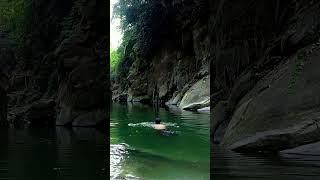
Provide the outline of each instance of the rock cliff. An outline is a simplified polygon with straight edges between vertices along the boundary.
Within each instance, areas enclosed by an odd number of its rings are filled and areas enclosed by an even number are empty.
[[[320,73],[316,70],[319,65],[319,38],[320,32],[319,9],[320,5],[318,1],[291,1],[285,2],[273,0],[269,1],[230,1],[215,1],[211,5],[215,19],[215,26],[212,26],[212,44],[214,57],[211,62],[211,104],[212,108],[211,132],[212,140],[225,148],[243,152],[249,152],[280,151],[319,141],[320,130],[318,125],[319,101],[318,92]]]
[[[32,14],[29,19],[31,30],[25,33],[15,53],[17,57],[15,67],[8,75],[9,80],[8,97],[9,107],[8,120],[16,124],[31,123],[31,125],[59,125],[82,126],[100,126],[105,125],[108,115],[109,100],[108,99],[109,88],[108,57],[108,27],[107,23],[108,15],[107,10],[108,6],[108,2],[104,0],[73,0],[59,1],[55,0],[45,1],[31,0]]]
[[[148,103],[152,103],[158,100],[162,105],[166,104],[177,105],[183,109],[194,110],[209,106],[210,98],[209,93],[210,87],[209,64],[209,45],[209,24],[210,17],[205,14],[208,10],[208,1],[159,1],[158,3],[152,2],[159,10],[157,17],[162,17],[161,22],[156,22],[155,17],[152,22],[154,23],[149,31],[158,33],[150,34],[152,43],[152,48],[146,48],[149,52],[140,53],[141,49],[135,50],[139,40],[133,40],[130,46],[126,47],[126,52],[133,52],[133,55],[126,54],[123,64],[127,63],[127,69],[128,73],[112,82],[113,96],[113,101],[123,101]],[[153,12],[148,12],[151,17]]]

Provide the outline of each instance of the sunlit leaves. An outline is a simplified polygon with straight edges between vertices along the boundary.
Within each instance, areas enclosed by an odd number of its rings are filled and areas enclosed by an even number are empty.
[[[117,73],[119,64],[122,57],[122,55],[119,50],[115,50],[111,48],[110,51],[110,68],[111,68],[110,70],[111,74],[115,75]]]

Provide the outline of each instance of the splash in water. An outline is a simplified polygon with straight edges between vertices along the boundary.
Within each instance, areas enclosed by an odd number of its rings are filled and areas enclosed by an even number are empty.
[[[154,122],[143,122],[139,123],[129,123],[128,126],[133,127],[146,127],[153,128],[154,124]],[[178,128],[180,127],[175,123],[167,122],[163,122],[165,123],[161,123],[169,127],[173,127]]]

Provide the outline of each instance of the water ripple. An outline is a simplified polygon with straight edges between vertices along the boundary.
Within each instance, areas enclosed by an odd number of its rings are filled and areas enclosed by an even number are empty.
[[[114,145],[110,145],[110,178],[113,180],[115,180],[119,178],[121,171],[121,164],[124,159],[127,152],[126,148],[129,147],[125,144],[116,144]]]

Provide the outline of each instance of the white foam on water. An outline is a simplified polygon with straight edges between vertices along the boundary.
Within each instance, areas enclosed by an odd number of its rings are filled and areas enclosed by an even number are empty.
[[[117,123],[110,123],[110,127],[114,127],[119,124]]]
[[[140,178],[130,174],[126,174],[128,175],[125,175],[125,180],[135,180],[140,179]]]
[[[154,122],[143,122],[139,123],[129,123],[128,126],[133,127],[146,127],[153,128],[154,124]],[[174,127],[179,128],[179,126],[175,123],[167,122],[163,122],[165,123],[161,123],[169,127]]]

